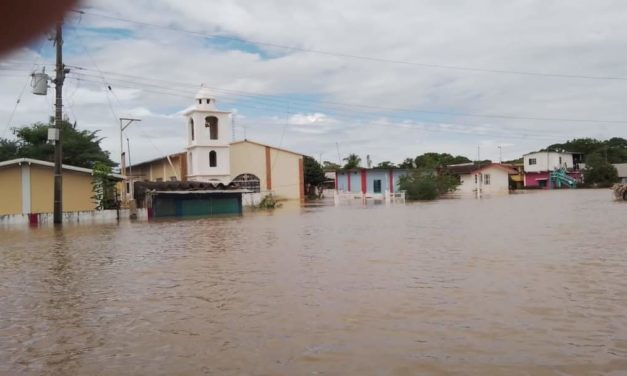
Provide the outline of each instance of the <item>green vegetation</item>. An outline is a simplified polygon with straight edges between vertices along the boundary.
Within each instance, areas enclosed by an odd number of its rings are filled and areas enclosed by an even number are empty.
[[[79,167],[92,168],[99,162],[108,166],[116,166],[116,163],[111,160],[107,151],[103,151],[100,146],[102,139],[98,137],[98,131],[77,130],[75,125],[65,121],[61,123],[63,128],[63,163]],[[47,161],[53,161],[54,151],[54,146],[47,142],[48,130],[52,123],[52,118],[50,124],[38,123],[25,127],[12,129],[16,139],[12,140],[0,138],[0,161],[22,158],[29,158]]]
[[[610,187],[619,180],[618,174],[616,168],[610,163],[605,160],[603,156],[598,153],[592,153],[586,157],[586,167],[583,172],[584,174],[584,186],[595,187]]]
[[[324,171],[321,165],[313,158],[305,156],[303,160],[304,177],[305,191],[308,198],[320,198],[322,194],[323,186],[325,179]]]
[[[323,170],[326,171],[335,171],[341,169],[341,166],[338,164],[328,161],[324,161],[323,164]]]
[[[380,163],[375,167],[378,168],[394,168],[396,167],[393,162],[387,161],[385,161]]]
[[[399,184],[400,189],[406,191],[406,197],[410,200],[434,200],[446,193],[455,191],[460,183],[457,177],[444,173],[438,173],[432,169],[414,169],[409,175],[401,177]]]
[[[105,164],[101,162],[96,162],[93,168],[92,186],[92,190],[94,194],[91,198],[96,204],[96,210],[103,210],[116,209],[118,204],[116,184],[115,180],[110,176],[112,172],[111,170],[111,166]]]
[[[466,157],[462,156],[454,156],[450,154],[446,153],[438,153],[428,152],[430,153],[425,153],[416,157],[414,161],[414,166],[419,169],[424,168],[436,168],[442,166],[457,164],[468,163],[473,162]]]
[[[254,207],[256,209],[273,209],[281,207],[281,204],[277,202],[271,194],[268,194],[263,198],[259,204]]]
[[[349,154],[349,157],[342,159],[346,162],[342,169],[354,169],[360,167],[361,162],[361,158],[356,154]]]
[[[605,161],[611,164],[616,163],[627,163],[627,140],[622,138],[615,137],[608,140],[602,141],[596,139],[588,138],[574,139],[561,144],[553,144],[540,151],[564,151],[584,154],[587,158],[595,154],[601,155]]]

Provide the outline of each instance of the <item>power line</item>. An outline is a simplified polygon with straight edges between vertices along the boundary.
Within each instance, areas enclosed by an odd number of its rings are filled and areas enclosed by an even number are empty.
[[[465,117],[514,120],[547,121],[555,122],[588,123],[627,124],[627,120],[589,119],[564,118],[556,117],[544,117],[528,115],[485,114],[475,113],[453,112],[438,111],[422,109],[417,109],[395,108],[372,105],[353,104],[331,101],[321,100],[316,103],[358,108],[365,110],[380,110],[392,112],[399,112],[415,114],[422,114],[446,116],[457,117]],[[277,98],[280,102],[285,101],[276,95],[264,93],[233,90],[209,86],[205,87],[225,93],[232,93],[241,97],[247,97],[254,98],[258,97]],[[110,72],[106,74],[112,75],[150,81],[160,81],[172,86],[187,87],[192,87],[192,84],[183,84],[165,80],[120,73]],[[312,102],[297,98],[290,98],[290,101],[303,102]],[[90,71],[90,69],[77,66],[72,66],[73,68],[81,70]],[[153,87],[158,85],[149,84]]]
[[[293,46],[288,46],[274,43],[217,34],[211,34],[183,29],[178,27],[162,25],[141,21],[133,20],[125,18],[80,10],[73,10],[72,12],[82,15],[97,17],[140,25],[193,35],[199,37],[224,40],[283,49],[289,51],[296,51],[307,53],[381,63],[415,66],[430,68],[485,73],[512,75],[532,76],[548,78],[574,79],[593,80],[614,80],[627,81],[627,77],[615,76],[600,76],[576,74],[554,73],[537,72],[516,70],[496,69],[425,63],[381,58],[377,57],[358,55],[320,50]]]
[[[482,134],[471,129],[467,130],[459,129],[451,129],[450,126],[481,128],[486,128],[485,132],[503,137],[529,139],[529,138],[546,139],[552,139],[563,136],[563,132],[550,133],[545,131],[541,133],[537,132],[530,132],[525,129],[521,129],[501,126],[495,129],[484,124],[455,123],[436,121],[429,119],[414,120],[421,123],[435,124],[441,127],[436,129],[420,128],[429,132],[467,134]],[[396,115],[383,115],[345,110],[330,110],[333,117],[339,120],[343,119],[349,122],[362,121],[367,121],[372,124],[384,125],[389,124],[378,119],[383,118],[398,121],[395,123],[390,121],[389,125],[402,126],[408,127],[407,118]],[[155,89],[159,85],[146,85],[150,88],[140,88],[149,93],[173,96],[190,99],[190,92],[167,88]],[[271,110],[273,114],[280,113],[285,113],[285,102],[278,104],[269,104],[260,102],[249,104],[238,104],[238,107],[258,110],[263,109],[267,109]],[[137,88],[136,83],[127,80],[116,86],[131,88]],[[79,80],[100,84],[100,81],[74,77],[69,78]],[[291,105],[292,110],[302,110],[302,107],[299,108]],[[410,125],[421,126],[418,124],[408,124]],[[313,110],[307,107],[306,111]],[[243,122],[243,127],[247,124]]]

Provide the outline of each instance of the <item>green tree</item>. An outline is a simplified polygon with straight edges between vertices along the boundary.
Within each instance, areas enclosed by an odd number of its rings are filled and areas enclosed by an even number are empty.
[[[311,198],[319,198],[322,193],[323,184],[326,179],[324,173],[322,166],[313,158],[306,155],[303,160],[304,180],[307,196]]]
[[[591,153],[586,159],[586,167],[584,171],[584,181],[586,186],[605,187],[609,187],[619,181],[617,170],[611,163],[607,162],[603,156],[598,153]]]
[[[605,141],[589,138],[573,139],[561,144],[553,144],[542,150],[543,151],[551,151],[564,152],[581,153],[585,155],[586,157],[593,154],[599,154],[610,163],[623,163],[627,162],[627,140],[617,137],[615,137]]]
[[[413,158],[406,158],[403,162],[399,164],[399,168],[406,169],[411,169],[415,167]]]
[[[102,150],[100,144],[103,139],[98,137],[98,131],[77,130],[75,125],[63,120],[63,163],[79,167],[92,168],[98,161],[112,167],[117,165],[109,157],[109,152]],[[53,161],[54,153],[54,147],[47,140],[49,127],[53,124],[37,123],[27,127],[12,129],[17,140],[0,139],[0,160],[8,160],[18,158],[30,158],[48,161]]]
[[[93,167],[92,188],[93,195],[92,198],[96,205],[96,210],[105,210],[117,208],[118,201],[117,196],[116,182],[111,176],[112,170],[110,166],[101,162],[96,162]]]
[[[346,163],[343,167],[345,169],[354,169],[359,167],[361,163],[361,159],[358,155],[354,154],[349,154],[349,156],[343,159]]]
[[[416,157],[414,161],[416,168],[425,168],[430,169],[448,165],[466,163],[472,162],[471,160],[463,156],[454,156],[450,154],[446,153],[440,153],[428,152],[430,153],[425,153]]]
[[[407,199],[412,200],[434,200],[446,193],[455,191],[460,183],[459,178],[445,173],[439,174],[430,169],[414,169],[410,175],[400,177],[399,187],[406,192]]]
[[[341,169],[341,166],[338,164],[328,161],[324,161],[323,164],[323,169],[326,171],[333,171]]]
[[[381,162],[375,167],[378,168],[394,168],[396,167],[393,162],[387,161],[383,161],[385,162]]]

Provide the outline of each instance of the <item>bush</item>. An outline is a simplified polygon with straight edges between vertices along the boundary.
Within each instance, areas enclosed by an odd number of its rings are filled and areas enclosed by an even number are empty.
[[[450,192],[455,191],[457,187],[460,183],[457,177],[446,174],[437,174],[431,170],[415,170],[412,174],[402,177],[399,185],[401,190],[405,190],[407,199],[412,200],[435,200],[441,195]]]

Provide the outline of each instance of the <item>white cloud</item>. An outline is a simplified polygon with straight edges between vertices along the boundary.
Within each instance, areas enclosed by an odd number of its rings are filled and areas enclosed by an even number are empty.
[[[99,13],[193,31],[296,47],[293,51],[266,44],[245,43],[224,39],[205,39],[195,35],[86,15],[72,19],[78,30],[66,32],[66,64],[89,69],[73,69],[65,88],[68,115],[86,129],[102,129],[103,145],[117,155],[119,147],[119,116],[141,116],[142,126],[128,130],[136,160],[152,158],[164,152],[174,152],[184,147],[184,122],[179,113],[193,103],[193,95],[202,82],[215,90],[220,107],[236,110],[236,135],[293,149],[311,155],[336,160],[338,146],[341,154],[370,154],[374,161],[401,159],[428,151],[439,151],[475,157],[477,145],[482,145],[482,156],[498,160],[499,144],[505,160],[514,158],[526,152],[575,137],[627,137],[623,123],[527,120],[510,117],[616,120],[627,119],[627,108],[622,104],[626,80],[599,80],[499,74],[425,67],[413,63],[592,76],[626,77],[624,41],[627,37],[627,4],[607,1],[548,2],[541,0],[400,1],[394,4],[381,0],[328,2],[285,0],[254,2],[241,0],[191,1],[157,0],[153,1],[91,0],[84,4],[88,13]],[[0,129],[9,117],[34,61],[51,62],[52,47],[44,40],[43,59],[27,48],[5,59],[10,66],[0,66]],[[52,98],[33,97],[26,91],[10,126],[46,121],[51,112]],[[351,58],[347,55],[399,61],[395,63]],[[455,114],[505,115],[501,117],[459,116]],[[337,53],[343,56],[306,52],[302,49]],[[84,31],[82,27],[117,29]],[[103,87],[101,74],[113,90]],[[6,71],[16,65],[22,72]]]

